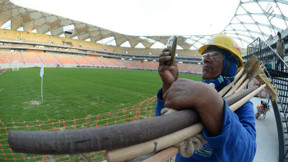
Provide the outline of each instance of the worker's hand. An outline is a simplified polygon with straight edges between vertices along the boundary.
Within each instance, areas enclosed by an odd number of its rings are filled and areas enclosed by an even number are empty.
[[[199,107],[201,103],[206,103],[211,102],[210,100],[212,99],[209,99],[214,97],[210,95],[212,94],[210,93],[214,92],[216,97],[220,97],[213,87],[207,84],[190,80],[188,79],[179,78],[178,80],[173,83],[163,96],[163,98],[165,102],[164,107],[167,107],[172,108],[178,110],[187,109],[191,109],[191,108],[195,109]]]
[[[186,79],[179,78],[173,83],[163,96],[165,102],[164,107],[172,108],[177,110],[186,109],[194,109],[199,115],[204,126],[208,131],[211,136],[215,136],[221,133],[223,120],[224,116],[224,103],[223,99],[219,96],[218,92],[211,86],[207,84]]]
[[[205,140],[201,133],[198,134],[192,137],[193,147],[194,145],[194,150],[198,150],[197,151],[201,149],[203,145],[205,145],[207,142],[206,138]]]
[[[158,72],[162,80],[163,85],[162,86],[162,94],[164,94],[169,88],[173,82],[177,80],[179,71],[178,72],[178,67],[175,61],[175,59],[172,65],[167,65],[164,63],[171,60],[170,52],[166,47],[162,52],[159,58],[159,63]]]
[[[161,111],[161,115],[166,115],[176,112],[177,110],[169,108],[163,108]]]
[[[207,142],[203,137],[201,134],[197,134],[197,135],[187,139],[175,145],[175,146],[179,148],[179,150],[180,154],[184,157],[191,157],[193,155],[194,151],[197,151],[201,149],[203,145],[207,143]]]

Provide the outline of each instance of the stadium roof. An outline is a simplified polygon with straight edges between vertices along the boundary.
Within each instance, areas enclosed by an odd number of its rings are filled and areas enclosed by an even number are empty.
[[[22,31],[38,33],[83,40],[106,44],[114,46],[137,48],[162,48],[166,43],[169,36],[133,36],[119,33],[115,31],[108,30],[103,28],[78,21],[55,15],[18,6],[15,5],[8,0],[0,0],[0,27],[3,29]],[[226,27],[221,32],[233,37],[244,49],[251,42],[258,37],[264,40],[276,35],[277,32],[287,29],[288,13],[288,1],[284,0],[280,0],[276,1],[272,0],[241,0],[239,3],[234,15],[231,15],[232,19],[228,22]],[[178,49],[197,49],[210,38],[215,34],[210,35],[178,35]],[[190,15],[182,15],[184,16],[191,17]]]

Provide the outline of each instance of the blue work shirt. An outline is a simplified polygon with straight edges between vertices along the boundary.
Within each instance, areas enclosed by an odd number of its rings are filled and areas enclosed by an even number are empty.
[[[252,162],[254,158],[256,151],[256,141],[255,118],[254,111],[252,102],[248,101],[244,105],[234,112],[233,113],[223,98],[225,105],[224,117],[222,131],[218,136],[213,137],[208,135],[207,129],[204,128],[202,132],[203,137],[208,141],[199,151],[195,151],[193,155],[188,158],[182,157],[180,153],[177,154],[175,162],[220,162],[218,161],[232,162],[236,161],[239,162]],[[162,89],[160,89],[157,94],[157,100],[155,110],[155,116],[161,116],[161,111],[164,107],[164,102],[162,99],[161,93]]]

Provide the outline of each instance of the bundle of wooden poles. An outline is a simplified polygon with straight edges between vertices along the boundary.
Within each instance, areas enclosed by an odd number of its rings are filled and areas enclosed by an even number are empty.
[[[174,113],[149,119],[146,119],[122,124],[93,128],[58,131],[49,131],[45,132],[35,131],[10,131],[8,138],[9,144],[13,151],[22,153],[43,154],[76,154],[106,150],[105,157],[107,161],[127,161],[146,156],[144,161],[164,161],[169,159],[174,156],[178,152],[178,148],[173,146],[178,143],[199,134],[202,130],[203,126],[200,122],[198,114],[192,110],[182,110]],[[277,99],[277,93],[263,72],[263,67],[258,59],[254,56],[247,61],[242,70],[238,72],[233,82],[219,92],[220,96],[224,97],[227,103],[233,111],[237,110],[241,106],[265,88],[273,100]],[[255,78],[261,83],[261,87],[255,87],[244,90],[248,83]]]

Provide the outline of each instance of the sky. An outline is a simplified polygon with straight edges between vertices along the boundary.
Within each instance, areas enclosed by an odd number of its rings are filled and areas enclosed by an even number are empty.
[[[56,15],[83,22],[123,34],[139,36],[160,35],[206,35],[215,34],[223,31],[230,21],[234,14],[239,3],[239,0],[157,0],[11,0],[11,2],[22,7],[34,9]]]

